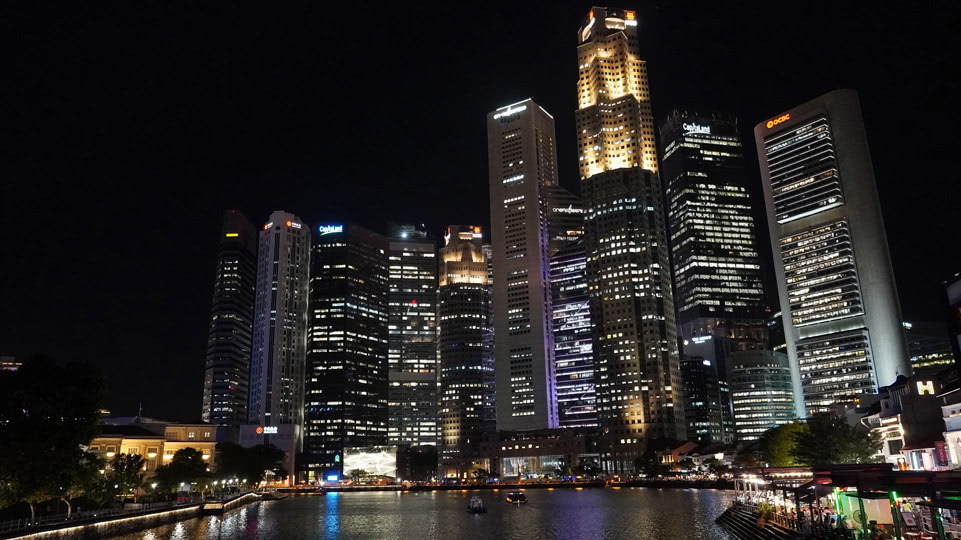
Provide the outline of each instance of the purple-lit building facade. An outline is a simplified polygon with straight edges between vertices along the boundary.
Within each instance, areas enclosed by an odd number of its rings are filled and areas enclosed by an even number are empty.
[[[546,189],[557,184],[557,174],[554,120],[550,114],[529,98],[497,109],[487,114],[493,259],[493,306],[494,310],[497,426],[498,430],[527,430],[559,427],[556,397],[550,273],[550,232],[546,199]]]

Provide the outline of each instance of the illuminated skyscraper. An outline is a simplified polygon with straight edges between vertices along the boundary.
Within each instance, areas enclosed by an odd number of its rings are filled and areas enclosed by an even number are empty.
[[[737,441],[748,441],[757,440],[766,430],[788,423],[797,418],[794,403],[794,395],[792,387],[792,377],[786,355],[782,352],[758,350],[734,352],[730,359],[729,380],[731,392]]]
[[[646,62],[640,56],[637,32],[637,18],[634,11],[600,7],[593,7],[578,32],[578,109],[575,114],[579,151],[580,177],[585,180],[596,174],[616,169],[637,167],[656,173],[658,169],[653,117],[651,107]]]
[[[853,90],[836,90],[759,123],[754,129],[760,163],[788,354],[792,369],[799,417],[828,410],[833,403],[853,400],[858,394],[877,392],[879,386],[891,385],[897,376],[911,374],[902,326],[899,302],[858,97]]]
[[[719,441],[730,442],[733,438],[733,426],[727,382],[727,371],[730,353],[736,350],[764,349],[768,347],[765,314],[766,305],[750,195],[747,188],[742,147],[736,118],[731,115],[718,114],[702,115],[686,111],[673,111],[660,128],[663,151],[662,175],[667,185],[668,212],[678,323],[683,355],[704,358],[716,372],[720,391],[719,411],[724,419]],[[707,434],[703,425],[693,429],[699,433],[699,440]],[[692,398],[686,396],[689,422]],[[685,381],[685,389],[698,387]],[[696,370],[685,369],[684,373],[697,374]],[[688,423],[689,437],[693,427]],[[714,401],[705,401],[705,408]]]
[[[556,388],[560,427],[597,427],[594,380],[593,351],[593,342],[586,274],[586,260],[582,238],[558,250],[551,258],[551,274]]]
[[[308,471],[308,478],[318,479],[343,474],[343,448],[384,445],[388,436],[388,238],[353,224],[315,226],[311,253],[309,331],[307,362],[306,431],[302,469]]]
[[[389,422],[388,444],[436,445],[438,436],[437,399],[437,376],[436,310],[438,265],[435,242],[422,226],[403,225],[393,227],[390,232],[389,257],[388,359],[389,369],[388,408]]]
[[[304,399],[304,376],[307,334],[308,283],[310,248],[310,238],[307,226],[295,215],[281,211],[274,211],[260,233],[257,263],[257,280],[255,301],[248,420],[252,424],[272,426],[293,425],[297,437],[296,448],[301,448],[302,442]]]
[[[445,235],[445,245],[439,252],[438,291],[438,358],[440,365],[440,405],[439,418],[441,426],[440,473],[442,477],[465,477],[480,458],[480,444],[482,436],[495,430],[494,371],[491,292],[488,282],[488,264],[482,244],[481,227],[450,225]]]
[[[586,211],[583,201],[580,197],[557,185],[545,188],[545,196],[548,224],[550,253],[553,255],[573,242],[583,239],[584,229],[584,218]]]
[[[202,420],[213,424],[237,426],[246,423],[249,382],[254,301],[257,273],[257,232],[250,222],[239,210],[229,210],[224,213],[224,221],[220,239],[213,296],[210,315],[204,383]]]
[[[519,430],[553,428],[558,426],[554,371],[550,279],[550,233],[548,221],[547,188],[557,184],[555,136],[553,117],[530,99],[496,109],[488,114],[488,145],[494,280],[493,291],[497,393],[497,429],[502,430]]]
[[[582,192],[586,204],[585,243],[591,311],[594,328],[594,355],[596,399],[599,421],[606,431],[602,460],[608,470],[631,470],[650,438],[685,439],[685,415],[680,397],[681,383],[662,188],[659,178],[645,60],[640,59],[637,36],[637,18],[633,11],[593,7],[578,32],[579,79],[576,117]]]

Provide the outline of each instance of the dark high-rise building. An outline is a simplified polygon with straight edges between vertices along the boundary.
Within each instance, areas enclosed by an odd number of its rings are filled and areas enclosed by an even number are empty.
[[[575,113],[582,194],[586,205],[585,242],[591,311],[594,328],[595,389],[599,422],[606,430],[601,453],[605,469],[612,471],[631,470],[650,438],[684,439],[686,430],[681,393],[681,381],[662,188],[657,172],[654,129],[645,63],[639,52],[636,13],[628,10],[593,7],[578,31],[578,109]]]
[[[732,443],[734,438],[734,427],[727,371],[731,357],[739,349],[738,342],[725,335],[714,335],[710,333],[703,333],[684,339],[681,344],[684,350],[681,360],[688,438],[723,443]],[[713,393],[713,389],[705,389],[704,370],[711,372],[709,383],[717,388],[718,399],[704,399],[705,395]],[[688,388],[694,388],[696,395],[692,396],[687,393]],[[695,376],[696,380],[686,380],[686,376]],[[716,430],[714,424],[715,418],[719,423]],[[691,425],[692,420],[699,425]]]
[[[247,422],[247,412],[254,304],[257,273],[257,231],[248,219],[238,210],[229,210],[224,212],[224,220],[220,240],[210,315],[204,380],[202,421],[220,425],[238,426]]]
[[[701,318],[714,319],[748,319],[756,321],[762,326],[765,301],[751,200],[746,184],[743,154],[736,117],[719,114],[705,115],[674,110],[660,128],[663,151],[662,174],[667,185],[671,247],[676,286],[675,295],[679,325]]]
[[[545,188],[544,193],[546,204],[549,238],[549,245],[551,256],[572,242],[583,239],[584,229],[584,218],[586,211],[582,199],[562,187],[556,185]]]
[[[879,387],[892,384],[898,375],[910,375],[897,291],[859,102],[854,90],[836,90],[786,111],[756,125],[754,130],[759,158],[787,348],[793,372],[799,416],[826,411],[835,403],[853,401],[860,393],[876,393]]]
[[[307,336],[308,278],[309,273],[310,239],[308,228],[296,215],[281,211],[274,211],[259,234],[256,285],[248,415],[248,423],[266,426],[291,425],[296,441],[289,447],[297,449],[302,448],[302,437],[304,402],[304,372]]]
[[[582,238],[558,250],[551,258],[551,273],[556,391],[560,427],[592,427],[597,426],[594,380],[593,342],[586,274],[586,258]]]
[[[388,238],[353,224],[315,226],[311,259],[309,329],[307,361],[306,430],[303,469],[309,479],[323,479],[343,473],[343,452],[345,448],[384,445],[388,438]]]
[[[791,371],[786,355],[782,352],[758,350],[737,351],[732,355],[729,376],[737,441],[757,440],[766,430],[788,423],[797,418],[796,414]]]
[[[480,446],[482,435],[495,431],[495,390],[491,290],[488,284],[488,264],[482,242],[481,227],[452,225],[446,230],[444,247],[439,250],[438,327],[438,358],[440,366],[440,407],[439,416],[441,432],[440,457],[440,476],[463,478],[480,463]]]
[[[767,348],[765,298],[751,200],[747,187],[742,146],[736,117],[719,113],[703,115],[694,112],[674,110],[660,127],[663,152],[662,172],[667,188],[669,230],[675,286],[675,295],[682,356],[697,356],[702,353],[689,351],[688,347],[713,336],[710,345],[715,350],[707,357],[717,373],[722,390],[720,407],[724,418],[721,436],[726,442],[733,438],[733,421],[727,388],[727,369],[731,351]],[[703,426],[695,428],[688,424],[689,437],[692,430],[704,434]],[[688,419],[693,419],[688,402]]]
[[[720,442],[725,442],[725,429],[723,425],[717,365],[711,360],[696,356],[685,356],[681,361],[681,370],[684,387],[685,411],[688,439],[701,444]]]
[[[557,428],[549,272],[551,239],[548,223],[547,188],[557,185],[555,134],[553,117],[530,99],[492,110],[487,117],[490,201],[494,274],[493,295],[497,392],[497,428],[504,430]]]
[[[389,291],[388,324],[388,443],[416,446],[435,445],[439,436],[437,410],[437,364],[436,321],[437,279],[438,264],[436,243],[423,226],[403,225],[392,227],[390,232],[388,278]]]
[[[904,322],[903,324],[911,365],[914,371],[927,368],[941,369],[955,364],[947,327],[935,322]]]

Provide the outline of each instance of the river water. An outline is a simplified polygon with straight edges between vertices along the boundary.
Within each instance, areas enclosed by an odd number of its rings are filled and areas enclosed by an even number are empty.
[[[201,517],[114,538],[122,540],[287,540],[312,539],[365,540],[369,539],[402,540],[459,540],[492,539],[515,540],[593,539],[604,540],[726,540],[731,538],[713,521],[732,500],[732,492],[708,490],[623,488],[619,489],[585,489],[527,490],[528,504],[513,507],[504,502],[505,491],[379,492],[358,492],[292,497],[282,500],[256,503],[220,516]],[[466,512],[467,502],[474,495],[481,496],[489,510],[486,514],[472,515]]]

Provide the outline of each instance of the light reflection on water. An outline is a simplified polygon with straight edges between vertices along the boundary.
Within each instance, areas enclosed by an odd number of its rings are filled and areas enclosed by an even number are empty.
[[[292,497],[284,500],[256,503],[221,516],[201,517],[115,538],[121,540],[296,540],[300,539],[355,540],[379,539],[398,540],[477,540],[491,538],[510,540],[545,539],[659,540],[726,539],[730,537],[713,521],[732,499],[731,492],[708,490],[640,489],[528,490],[529,503],[520,507],[504,504],[502,494],[489,491],[423,492],[330,493],[326,495]],[[488,514],[472,515],[466,512],[467,501],[474,495],[482,496],[488,508]]]

